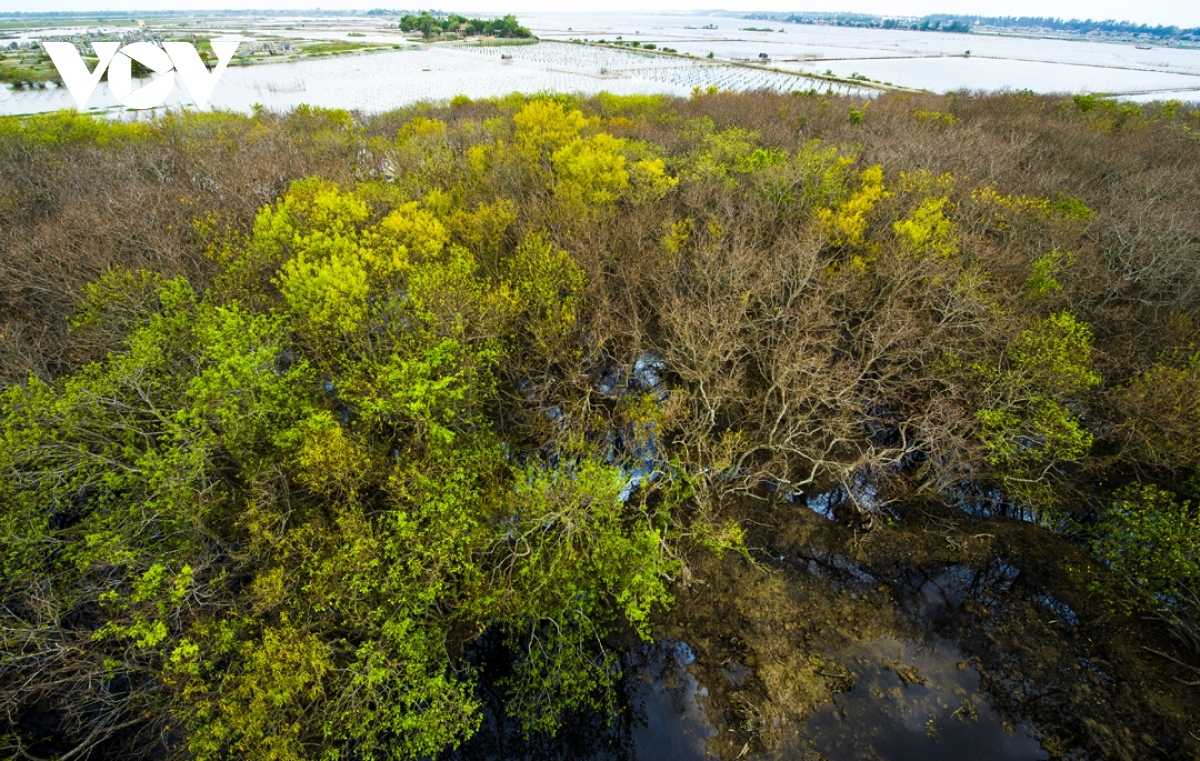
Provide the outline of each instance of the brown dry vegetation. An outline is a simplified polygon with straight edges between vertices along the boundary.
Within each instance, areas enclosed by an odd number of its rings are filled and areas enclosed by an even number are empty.
[[[58,376],[88,357],[85,345],[70,336],[66,327],[86,284],[114,269],[148,269],[170,277],[183,274],[202,282],[214,271],[196,240],[194,222],[219,211],[224,222],[247,230],[257,209],[278,197],[293,180],[317,174],[344,182],[353,177],[354,145],[338,124],[303,111],[285,116],[263,114],[255,120],[231,115],[193,116],[165,120],[154,127],[91,131],[54,116],[29,119],[31,133],[45,129],[43,137],[30,136],[13,120],[0,148],[0,225],[4,248],[0,311],[0,372],[8,383],[23,381],[30,373],[45,378]]]

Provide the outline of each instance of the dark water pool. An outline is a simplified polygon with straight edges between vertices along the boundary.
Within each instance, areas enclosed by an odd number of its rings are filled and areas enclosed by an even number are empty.
[[[980,687],[980,677],[951,642],[923,642],[887,637],[867,642],[848,644],[839,653],[840,676],[846,688],[805,720],[772,728],[778,731],[778,747],[768,752],[744,746],[743,759],[824,759],[828,761],[1037,761],[1049,757],[1026,727],[1007,722],[995,712]],[[527,738],[493,706],[478,736],[450,757],[464,760],[575,759],[598,761],[700,761],[719,757],[708,753],[708,740],[719,734],[705,714],[709,689],[688,670],[696,656],[685,642],[667,640],[631,648],[624,656],[623,709],[609,722],[596,715],[574,715],[557,737],[537,736]],[[733,687],[753,677],[753,671],[736,662],[724,664],[719,672]]]
[[[980,685],[980,676],[952,643],[937,640],[925,642],[884,638],[846,647],[841,662],[849,672],[853,687],[783,734],[779,752],[769,757],[800,759],[916,761],[1033,761],[1049,758],[1027,727],[1007,722],[994,711]]]
[[[1196,704],[1145,651],[1165,638],[1141,622],[1126,631],[1121,619],[1089,607],[1089,598],[1064,579],[1064,565],[1079,563],[1075,545],[1025,522],[974,518],[957,511],[926,513],[925,506],[903,515],[895,527],[864,534],[815,514],[791,514],[775,525],[764,512],[760,531],[747,536],[753,554],[691,557],[692,581],[675,589],[676,605],[655,617],[655,642],[611,641],[608,646],[623,654],[617,714],[580,713],[569,717],[557,736],[527,735],[503,713],[503,695],[491,686],[503,680],[506,661],[502,648],[481,647],[483,726],[472,740],[446,758],[464,761],[544,760],[749,761],[1039,761],[1053,757],[1077,761],[1093,758],[1197,759]]]

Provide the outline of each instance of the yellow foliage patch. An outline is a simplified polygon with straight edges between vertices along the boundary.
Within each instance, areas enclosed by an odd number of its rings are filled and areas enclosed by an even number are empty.
[[[827,208],[817,209],[817,219],[822,231],[831,244],[838,246],[863,246],[866,242],[866,234],[869,222],[868,216],[877,203],[889,195],[883,183],[883,172],[880,164],[864,169],[859,175],[860,187],[834,209]]]
[[[926,198],[914,212],[911,217],[893,223],[893,230],[904,247],[918,256],[935,256],[945,259],[958,252],[958,240],[954,232],[954,224],[944,215],[944,209],[950,204],[949,199],[944,197]]]

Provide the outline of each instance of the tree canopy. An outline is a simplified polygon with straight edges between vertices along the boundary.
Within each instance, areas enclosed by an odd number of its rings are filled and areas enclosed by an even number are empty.
[[[883,98],[867,106],[833,97],[701,92],[691,98],[538,96],[428,104],[370,118],[306,106],[285,114],[184,114],[132,125],[68,113],[0,121],[0,222],[14,230],[0,346],[0,554],[2,746],[9,753],[224,759],[428,758],[461,742],[479,727],[478,673],[467,655],[485,631],[504,639],[512,660],[506,706],[530,730],[554,730],[566,710],[611,705],[616,632],[647,637],[693,552],[742,550],[742,527],[722,513],[735,500],[759,500],[781,511],[836,487],[860,530],[893,520],[892,503],[936,500],[971,510],[987,494],[996,512],[1029,516],[1090,546],[1097,563],[1085,581],[1106,597],[1168,619],[1181,638],[1195,637],[1197,573],[1198,277],[1192,209],[1200,183],[1184,170],[1200,119],[1177,103],[1147,108],[1027,96]],[[1038,168],[1017,148],[986,159],[976,142],[1010,140],[1011,119],[1077,147]],[[1163,216],[1133,215],[1127,197],[1152,188]],[[79,190],[83,170],[114,183],[104,192]]]

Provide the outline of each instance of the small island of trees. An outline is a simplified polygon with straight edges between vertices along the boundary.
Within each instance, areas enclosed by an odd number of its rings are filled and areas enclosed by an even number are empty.
[[[453,13],[443,16],[434,15],[426,11],[418,15],[410,14],[402,16],[399,22],[399,28],[404,32],[420,31],[426,39],[447,34],[460,34],[464,36],[481,36],[485,35],[503,38],[531,38],[532,34],[528,28],[521,26],[514,15],[507,15],[502,18],[483,19],[477,18],[469,18]]]

